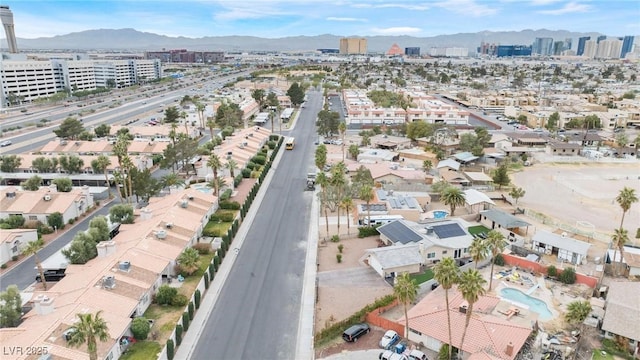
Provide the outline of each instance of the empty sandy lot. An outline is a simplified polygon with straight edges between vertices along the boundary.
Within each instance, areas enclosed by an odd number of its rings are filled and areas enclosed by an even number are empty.
[[[526,190],[525,198],[520,199],[518,206],[532,209],[562,221],[575,227],[577,221],[587,221],[595,226],[596,231],[609,233],[618,226],[621,218],[621,210],[615,199],[620,189],[626,186],[636,189],[636,194],[640,194],[640,167],[636,164],[595,164],[591,165],[577,164],[538,164],[512,176],[513,183]],[[633,237],[640,224],[640,206],[636,203],[625,217],[625,226]]]

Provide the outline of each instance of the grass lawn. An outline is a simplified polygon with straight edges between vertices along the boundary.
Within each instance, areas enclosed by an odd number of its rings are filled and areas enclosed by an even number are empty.
[[[415,279],[418,284],[421,284],[427,281],[432,279],[434,275],[433,271],[430,269],[426,269],[424,273],[410,275],[410,279]]]
[[[603,354],[601,353],[605,351],[602,349],[596,349],[593,351],[593,355],[592,359],[595,360],[614,360],[614,359],[613,355],[610,354],[605,352],[604,356]]]
[[[218,236],[222,236],[227,234],[229,228],[231,227],[232,223],[230,222],[217,222],[209,221],[205,227],[203,231],[203,234],[217,234]]]
[[[475,226],[468,228],[468,232],[472,235],[475,235],[481,233],[487,233],[491,230],[481,225],[477,225],[479,226]]]
[[[138,341],[130,346],[120,359],[125,360],[140,360],[155,359],[162,349],[159,343],[152,341]]]

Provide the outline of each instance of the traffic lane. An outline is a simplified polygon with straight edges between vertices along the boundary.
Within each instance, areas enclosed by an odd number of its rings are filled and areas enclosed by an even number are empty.
[[[38,252],[38,256],[41,261],[45,260],[71,241],[78,231],[83,231],[89,228],[89,223],[94,217],[102,215],[108,217],[109,209],[118,201],[113,201],[91,215],[86,217],[70,230],[56,238],[47,244],[43,249]],[[35,278],[37,271],[33,255],[3,274],[0,278],[0,289],[6,290],[7,286],[15,284],[19,289],[23,290],[35,282]]]

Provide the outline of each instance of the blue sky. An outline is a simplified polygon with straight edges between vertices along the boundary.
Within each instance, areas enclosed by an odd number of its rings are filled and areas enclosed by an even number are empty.
[[[640,0],[378,0],[202,0],[198,1],[172,0],[132,0],[128,1],[72,0],[0,0],[0,4],[9,6],[13,12],[17,37],[26,38],[45,37],[92,29],[134,28],[138,30],[171,36],[199,37],[206,36],[248,35],[272,38],[289,36],[330,34],[342,36],[407,35],[422,37],[469,32],[535,29],[564,30],[580,32],[599,32],[611,36],[640,35]]]

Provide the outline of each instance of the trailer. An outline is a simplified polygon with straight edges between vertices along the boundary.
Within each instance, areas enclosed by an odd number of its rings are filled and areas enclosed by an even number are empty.
[[[308,173],[307,175],[306,186],[305,190],[308,191],[315,191],[316,175],[316,173]]]

